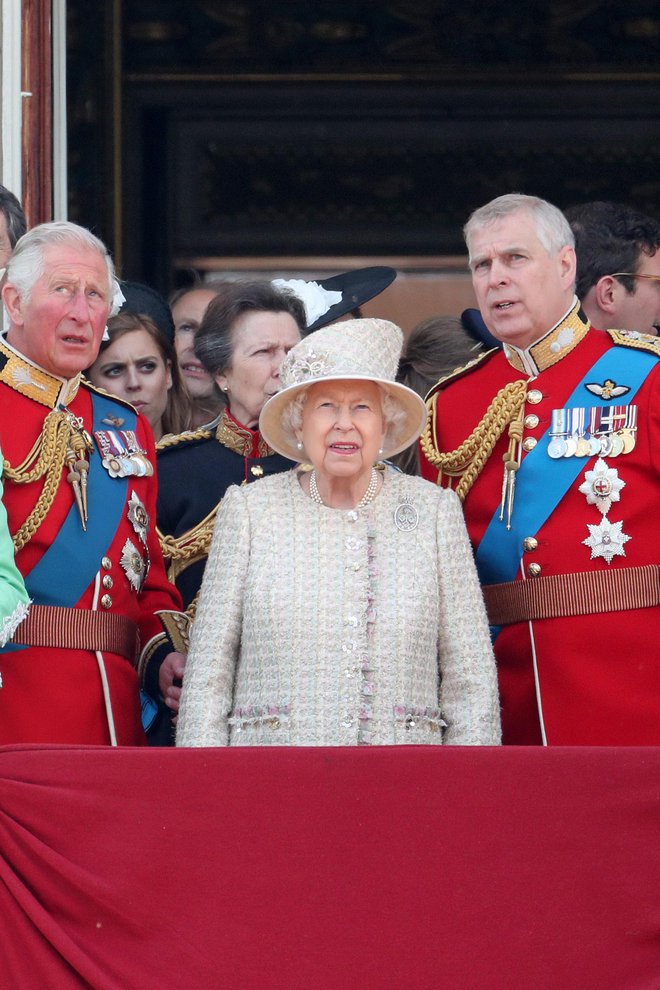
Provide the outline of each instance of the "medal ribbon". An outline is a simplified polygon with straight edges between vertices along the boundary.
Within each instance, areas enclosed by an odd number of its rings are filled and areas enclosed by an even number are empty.
[[[134,430],[106,430],[104,431],[95,431],[94,435],[97,442],[102,451],[102,456],[105,457],[109,455],[120,456],[125,456],[134,453],[141,452]]]

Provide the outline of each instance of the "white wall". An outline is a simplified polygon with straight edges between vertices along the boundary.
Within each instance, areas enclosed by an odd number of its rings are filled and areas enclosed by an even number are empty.
[[[66,220],[68,216],[67,146],[66,63],[66,0],[53,0],[52,5],[53,96],[53,219]]]
[[[22,191],[21,136],[21,0],[1,0],[0,15],[0,42],[1,48],[0,93],[1,122],[0,137],[0,182],[21,198]]]

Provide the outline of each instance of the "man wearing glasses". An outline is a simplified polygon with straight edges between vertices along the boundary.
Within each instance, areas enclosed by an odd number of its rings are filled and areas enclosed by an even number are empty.
[[[657,335],[660,327],[660,224],[652,218],[624,205],[608,201],[595,201],[570,208],[565,213],[575,236],[577,261],[576,292],[591,323],[599,329],[617,328]]]

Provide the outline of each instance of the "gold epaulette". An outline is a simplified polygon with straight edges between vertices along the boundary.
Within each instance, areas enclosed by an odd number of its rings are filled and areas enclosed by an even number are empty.
[[[467,438],[454,451],[440,451],[436,408],[438,391],[432,391],[426,401],[429,416],[420,440],[421,449],[427,461],[433,466],[439,469],[438,484],[443,484],[443,478],[460,478],[455,492],[463,501],[491,455],[498,441],[508,427],[509,431],[509,450],[504,461],[513,464],[515,457],[514,450],[522,435],[522,418],[528,383],[525,379],[507,383],[494,397],[478,424]]]
[[[166,434],[157,442],[156,447],[157,452],[190,442],[208,439],[214,436],[214,431],[205,426],[193,430],[185,431],[179,434]]]
[[[631,348],[638,349],[660,356],[660,336],[645,334],[636,331],[613,329],[609,329],[605,332],[610,336],[614,344]]]
[[[488,350],[481,352],[473,359],[466,364],[455,369],[446,375],[439,379],[437,383],[433,386],[427,394],[425,401],[428,401],[430,397],[440,391],[449,384],[463,377],[492,357],[500,352],[500,348],[493,348]]]

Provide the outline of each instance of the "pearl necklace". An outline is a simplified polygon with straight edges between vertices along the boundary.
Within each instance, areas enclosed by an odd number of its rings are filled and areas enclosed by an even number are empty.
[[[378,485],[378,471],[372,467],[370,482],[364,494],[355,508],[359,510],[364,507],[372,501],[377,493]],[[315,469],[310,473],[309,482],[309,493],[310,497],[316,504],[324,506],[325,504],[322,500],[318,489]]]

